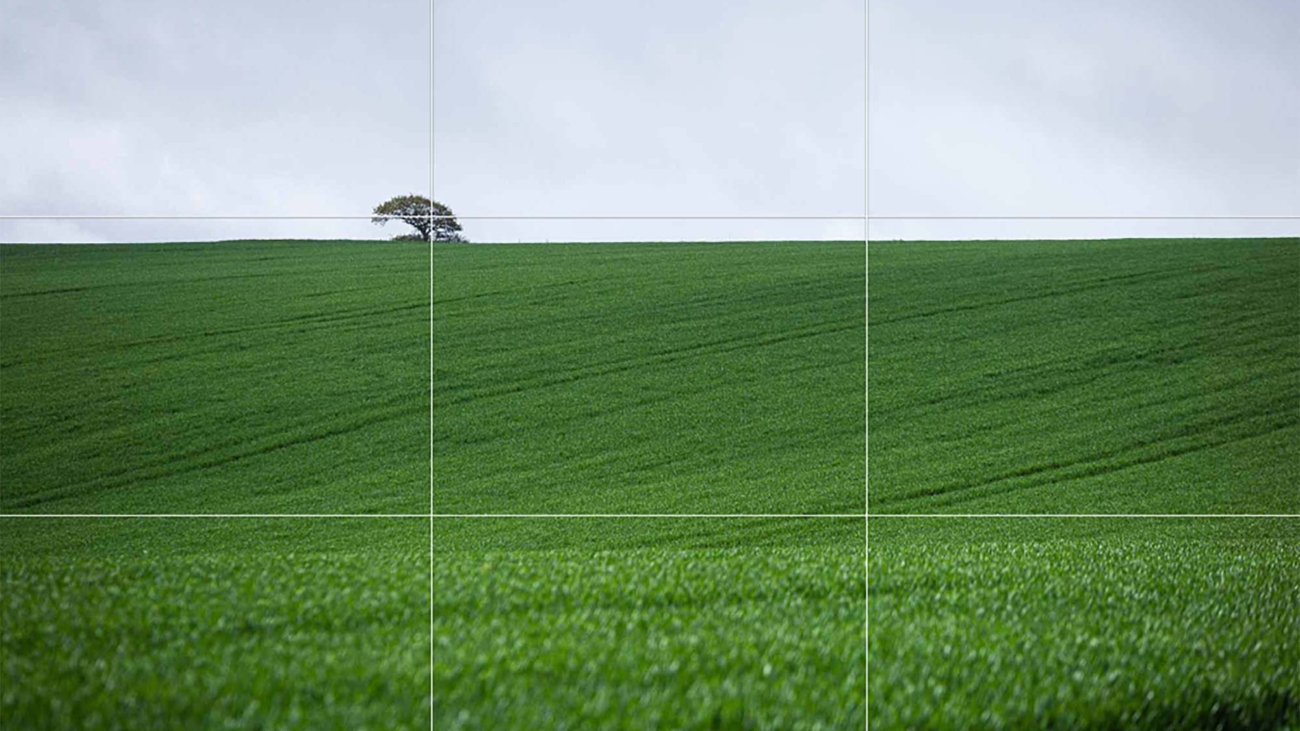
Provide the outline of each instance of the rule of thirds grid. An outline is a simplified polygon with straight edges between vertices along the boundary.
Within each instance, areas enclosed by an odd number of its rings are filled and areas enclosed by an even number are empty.
[[[563,513],[531,514],[441,514],[435,511],[433,477],[435,467],[432,435],[429,446],[430,472],[431,480],[429,488],[430,553],[431,565],[430,572],[431,609],[436,591],[433,572],[434,534],[439,520],[502,519],[587,519],[591,520],[612,519],[621,520],[734,518],[738,519],[754,517],[799,519],[862,517],[869,543],[869,522],[872,515],[870,499],[870,428],[870,397],[864,385],[864,399],[866,403],[864,430],[865,434],[863,458],[866,464],[868,478],[864,486],[865,509],[862,513],[804,514],[726,513],[675,514],[655,513],[628,514],[624,513],[573,514]],[[1012,518],[1046,520],[1058,518],[1083,519],[1109,518],[1122,519],[1155,518],[1234,518],[1267,517],[1280,518],[1297,517],[1293,514],[1214,513],[1180,515],[1159,513],[1071,513],[1067,514],[1003,513],[918,513],[889,515],[875,514],[876,518],[911,519],[939,518],[952,520],[995,519]],[[392,519],[422,517],[417,513],[330,515],[305,513],[301,514],[189,514],[170,517],[185,518],[217,518],[244,517]],[[434,292],[438,281],[432,255],[430,261],[430,361],[429,384],[432,395],[437,345],[433,325]],[[435,90],[431,90],[430,167],[430,196],[437,200],[434,169],[436,154],[434,147],[433,108],[437,103]],[[936,216],[928,218],[955,220],[1060,220],[1060,217],[1006,216]],[[1297,217],[1279,216],[1270,217],[1192,216],[1168,217],[1130,217],[1130,219],[1161,220],[1177,219],[1198,220],[1265,218],[1279,219]],[[867,285],[864,297],[869,310],[870,241],[864,244],[863,254]],[[869,210],[860,220],[868,227],[872,220],[918,220],[923,217],[871,216]],[[112,517],[134,519],[169,517],[164,515],[102,516],[80,513],[77,517]],[[864,325],[868,374],[870,369],[870,344],[869,325]],[[41,518],[38,513],[2,517]],[[437,416],[430,408],[430,430],[434,427]],[[868,135],[870,110],[868,105],[864,137]],[[433,48],[430,44],[430,73],[432,85]],[[869,39],[864,47],[868,50],[864,63],[869,69]],[[1096,220],[1115,220],[1122,217],[1099,217],[1087,217]],[[869,569],[867,574],[868,596],[870,581]],[[430,625],[431,633],[434,619],[431,612]],[[869,178],[865,186],[869,196]],[[868,314],[865,308],[862,317],[867,318]],[[868,3],[867,17],[869,23],[870,12]],[[433,1],[429,9],[433,16]],[[868,31],[864,26],[864,38]],[[864,170],[870,169],[864,162]]]

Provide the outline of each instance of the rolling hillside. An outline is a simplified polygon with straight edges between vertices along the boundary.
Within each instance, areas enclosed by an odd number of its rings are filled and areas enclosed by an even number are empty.
[[[296,513],[427,512],[429,500],[429,249],[392,243],[262,241],[118,246],[0,246],[0,505],[6,513]]]
[[[870,261],[871,512],[1200,513],[1300,513],[1300,292],[1300,239],[1241,240],[1196,240],[933,242],[872,242]]]
[[[0,720],[26,728],[162,729],[213,721],[226,728],[597,729],[862,729],[946,728],[1286,728],[1300,725],[1299,521],[1281,518],[923,518],[912,513],[1300,513],[1300,241],[1293,240],[875,243],[870,247],[870,370],[866,369],[866,276],[863,243],[436,245],[357,242],[242,242],[94,247],[0,247],[0,513]],[[870,526],[865,518],[867,395],[870,399]],[[204,517],[120,517],[126,514],[198,513]]]
[[[1294,608],[1300,604],[1300,520],[1243,518],[1082,518],[984,519],[873,517],[870,527],[870,716],[872,729],[936,728],[1091,729],[1289,729],[1300,723],[1300,624]]]
[[[438,248],[434,263],[434,504],[438,513],[862,513],[864,505],[865,258],[861,242],[851,243],[773,243],[450,246]]]

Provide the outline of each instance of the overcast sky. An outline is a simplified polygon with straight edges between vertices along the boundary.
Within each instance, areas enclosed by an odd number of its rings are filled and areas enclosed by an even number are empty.
[[[430,176],[430,16],[428,0],[221,0],[0,0],[0,214],[230,215],[366,215],[377,202],[399,193],[428,191]],[[100,240],[113,237],[126,228],[112,222],[9,223],[8,229]],[[300,231],[307,235],[376,235],[366,222],[265,226],[270,235]],[[214,229],[211,225],[162,220],[136,229],[155,238],[185,237]]]
[[[870,57],[870,181],[872,215],[1300,215],[1300,3],[1294,0],[897,0],[871,0]]]
[[[868,157],[864,0],[714,2],[607,0],[437,0],[433,19],[428,0],[235,0],[176,3],[157,0],[0,0],[0,215],[357,216],[357,220],[231,221],[0,220],[0,241],[106,241],[226,238],[239,236],[384,237],[401,227],[374,228],[363,216],[391,194],[429,191],[460,214],[470,239],[482,241],[858,237],[862,221],[580,221],[480,220],[475,216],[862,216],[869,168],[873,215],[1299,215],[1300,186],[1300,4],[1292,0],[983,0],[871,0],[870,153]],[[1298,222],[964,222],[872,221],[872,238],[1300,234]]]

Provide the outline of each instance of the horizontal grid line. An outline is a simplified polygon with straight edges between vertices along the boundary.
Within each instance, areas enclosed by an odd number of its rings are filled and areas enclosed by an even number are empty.
[[[1206,518],[1210,519],[1231,518],[1300,518],[1300,514],[1215,513],[1194,513],[1190,514],[1164,513],[1025,513],[1004,514],[990,513],[969,513],[965,514],[943,513],[871,513],[871,518],[931,519],[935,518],[956,519],[1031,519],[1038,518],[1061,519],[1099,519],[1106,518],[1129,519],[1185,519]]]
[[[0,215],[0,220],[362,220],[383,219],[398,220],[406,218],[432,218],[432,216],[413,215],[409,216],[368,214],[364,215],[129,215],[107,214],[64,215],[48,214],[15,214],[13,215]]]
[[[352,514],[336,513],[302,513],[298,514],[284,513],[255,514],[251,513],[166,513],[120,514],[64,513],[53,514],[26,513],[22,514],[0,514],[0,519],[33,519],[46,518],[69,519],[138,519],[145,518],[168,519],[271,519],[283,518],[300,519],[416,519],[427,520],[432,516],[427,513]]]
[[[121,514],[63,513],[54,514],[21,513],[17,514],[0,514],[0,519],[17,518],[25,519],[48,518],[98,518],[233,519],[247,518],[256,519],[290,518],[299,519],[424,519],[522,519],[533,518],[566,519],[590,518],[607,519],[651,519],[664,518],[697,519],[752,518],[781,519],[809,519],[822,518],[845,519],[861,519],[866,516],[860,513],[840,514],[764,514],[756,513],[734,514],[618,513],[590,514],[557,513],[535,514],[530,513],[486,514],[395,513],[383,514],[306,513],[294,514],[259,513],[155,513]]]
[[[729,513],[719,514],[697,513],[535,513],[467,514],[413,513],[361,514],[329,513],[164,513],[118,514],[68,513],[18,513],[0,515],[0,519],[130,519],[143,518],[166,519],[435,519],[711,519],[1023,519],[1212,519],[1239,518],[1264,519],[1298,519],[1300,514],[1220,513],[1184,514],[1162,513],[1018,513],[1008,514],[986,513],[793,513]]]
[[[540,220],[571,221],[649,221],[698,220],[702,221],[721,220],[747,221],[752,220],[795,220],[822,221],[829,220],[860,221],[869,218],[861,213],[853,215],[684,215],[676,216],[636,215],[540,215],[536,216],[522,215],[469,215],[435,216],[433,218],[452,218],[460,220],[498,220],[521,221]]]
[[[539,221],[717,221],[803,220],[810,221],[837,220],[849,221],[874,220],[1029,221],[1150,221],[1183,220],[1191,221],[1236,220],[1300,220],[1300,214],[1276,215],[984,215],[866,215],[862,214],[802,215],[502,215],[349,215],[188,215],[177,214],[156,215],[94,214],[2,214],[0,220],[308,220],[437,219]]]
[[[805,513],[789,514],[753,513],[713,514],[644,513],[566,513],[532,514],[512,513],[514,514],[436,514],[430,517],[437,519],[493,519],[497,518],[512,519],[538,518],[557,519],[578,519],[585,518],[608,519],[798,519],[861,519],[865,517],[864,513],[834,514],[809,514]]]
[[[1001,220],[1040,221],[1064,220],[1068,221],[1145,220],[1159,221],[1166,220],[1184,220],[1197,221],[1220,220],[1300,220],[1300,215],[1114,215],[1110,216],[1090,215],[1060,215],[1048,216],[1014,215],[993,216],[981,215],[868,215],[867,220],[952,220],[956,221],[979,220],[997,221]]]
[[[840,214],[822,215],[457,215],[305,215],[138,215],[96,214],[74,215],[38,214],[16,214],[12,215],[0,215],[0,220],[369,220],[378,218],[394,220],[411,219],[502,220],[530,221],[535,220],[570,221],[593,220],[628,221],[681,220],[734,220],[738,221],[755,220],[806,220],[811,221],[834,220],[861,221],[868,217],[862,214],[844,215]]]

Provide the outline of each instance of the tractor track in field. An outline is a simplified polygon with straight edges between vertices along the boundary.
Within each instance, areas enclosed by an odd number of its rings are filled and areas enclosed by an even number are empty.
[[[1197,428],[1188,427],[1170,436],[1133,442],[1119,449],[1093,453],[1074,461],[1037,464],[1001,473],[980,481],[917,489],[896,496],[876,499],[875,504],[884,506],[922,501],[928,506],[950,508],[978,500],[1014,492],[1067,484],[1078,480],[1121,472],[1125,470],[1175,459],[1191,454],[1265,436],[1300,425],[1300,411],[1293,402],[1281,408],[1215,419]],[[1160,448],[1165,445],[1239,425],[1254,427],[1234,430],[1231,434],[1186,445]],[[1153,454],[1133,454],[1148,448],[1157,448]]]

